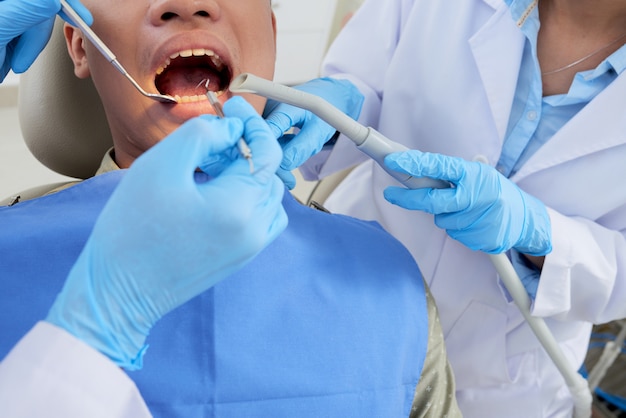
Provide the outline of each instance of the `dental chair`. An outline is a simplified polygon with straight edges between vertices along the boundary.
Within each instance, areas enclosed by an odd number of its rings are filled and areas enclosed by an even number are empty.
[[[57,173],[75,178],[79,181],[90,177],[95,174],[106,151],[113,146],[110,132],[103,108],[95,88],[90,79],[82,80],[74,76],[72,63],[68,55],[62,29],[64,21],[57,19],[50,42],[28,71],[21,75],[18,93],[18,112],[20,125],[24,140],[31,153],[44,165]],[[45,184],[22,191],[16,195],[0,200],[0,206],[40,196],[73,182],[66,182]]]

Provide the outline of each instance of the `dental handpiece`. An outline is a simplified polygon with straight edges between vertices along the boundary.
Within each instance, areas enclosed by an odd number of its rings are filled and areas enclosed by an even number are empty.
[[[415,177],[387,169],[384,163],[385,156],[394,152],[408,151],[407,147],[391,140],[372,128],[363,126],[320,97],[264,79],[249,73],[244,73],[234,78],[229,88],[232,92],[241,93],[253,93],[309,110],[354,142],[357,148],[373,159],[389,174],[401,183],[411,189],[424,188],[450,188],[450,183],[441,180],[424,177]]]
[[[252,154],[251,150],[246,142],[243,137],[239,139],[237,144],[240,154],[249,162],[250,168],[250,173],[254,173],[254,166],[252,158]],[[206,95],[215,112],[218,117],[222,118],[225,116],[223,111],[222,106],[217,97],[213,91],[208,90],[208,81],[207,84],[207,90]]]

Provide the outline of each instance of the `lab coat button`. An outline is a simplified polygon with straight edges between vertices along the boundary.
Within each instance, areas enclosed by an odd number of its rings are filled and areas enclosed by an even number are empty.
[[[527,119],[531,121],[534,121],[537,117],[537,112],[533,110],[532,110],[527,113]]]

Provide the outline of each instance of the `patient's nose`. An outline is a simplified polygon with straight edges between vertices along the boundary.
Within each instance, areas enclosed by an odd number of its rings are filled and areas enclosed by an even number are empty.
[[[214,0],[158,0],[150,4],[149,16],[153,24],[160,25],[172,21],[190,21],[207,18],[213,20],[218,20],[221,12],[218,2]]]

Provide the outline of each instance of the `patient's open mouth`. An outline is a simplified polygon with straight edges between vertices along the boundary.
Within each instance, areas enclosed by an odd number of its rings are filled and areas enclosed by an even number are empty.
[[[232,78],[231,72],[228,67],[214,51],[207,49],[200,48],[181,51],[173,54],[157,69],[155,80],[155,86],[160,93],[172,96],[180,103],[185,103],[206,100],[205,91],[206,80],[209,80],[208,87],[211,91],[221,92],[227,88]]]

